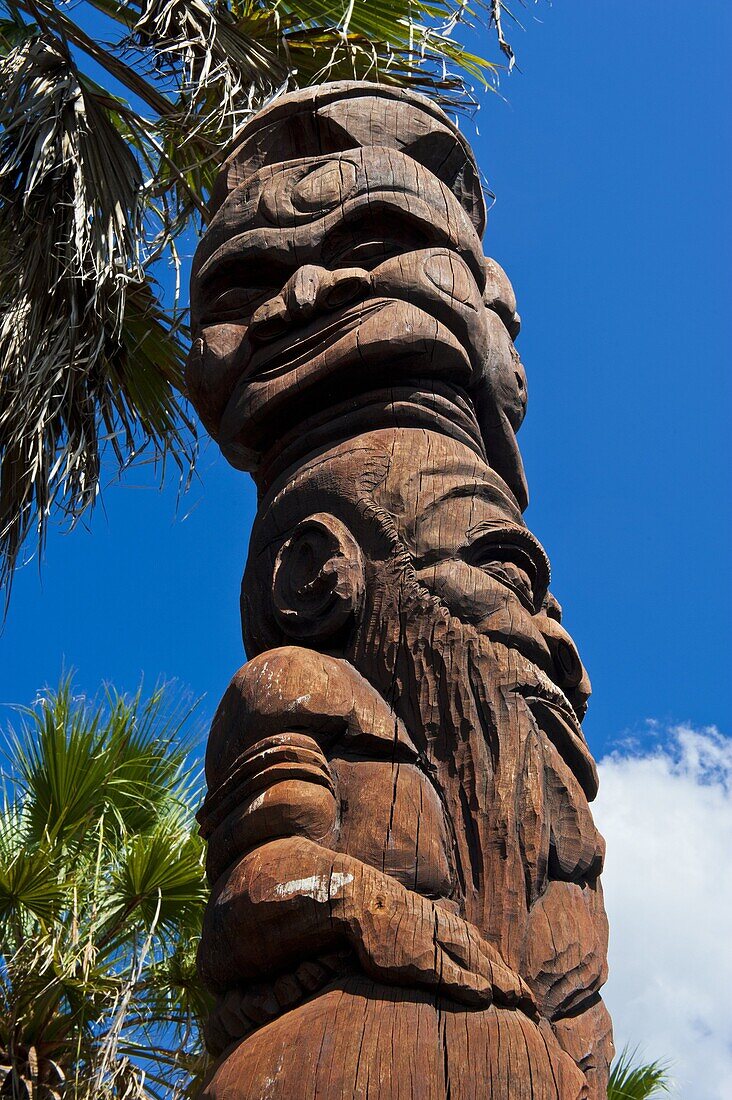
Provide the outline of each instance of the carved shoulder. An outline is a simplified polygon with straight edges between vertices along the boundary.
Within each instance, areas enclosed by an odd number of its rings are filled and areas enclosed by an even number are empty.
[[[206,757],[206,774],[209,791],[224,781],[234,762],[246,749],[265,738],[293,732],[307,733],[324,749],[338,740],[357,751],[375,755],[396,754],[403,759],[415,759],[416,752],[406,729],[385,701],[349,662],[297,646],[285,646],[260,654],[245,665],[235,674],[220,704],[213,722]]]

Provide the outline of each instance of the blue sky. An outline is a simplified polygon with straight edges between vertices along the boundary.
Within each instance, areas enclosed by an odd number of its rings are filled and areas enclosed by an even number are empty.
[[[688,4],[680,0],[556,0],[526,10],[526,33],[511,32],[521,71],[502,80],[501,96],[483,95],[476,123],[465,127],[496,199],[485,240],[486,251],[506,267],[517,291],[524,326],[518,343],[529,377],[529,413],[520,438],[533,499],[526,518],[552,557],[555,590],[592,677],[595,692],[585,726],[596,756],[619,752],[607,765],[611,790],[646,791],[642,762],[668,781],[655,803],[659,813],[643,828],[662,830],[668,799],[694,791],[698,806],[708,805],[711,789],[730,813],[730,769],[714,772],[731,743],[715,730],[730,731],[730,567],[730,351],[732,146],[730,140],[732,5],[720,0]],[[93,693],[104,679],[123,689],[173,676],[203,700],[202,714],[208,717],[243,656],[238,623],[238,592],[255,500],[251,484],[204,444],[193,489],[180,500],[174,475],[160,494],[144,467],[107,487],[87,530],[51,535],[40,576],[36,561],[18,573],[1,645],[0,702],[29,703],[42,685],[56,682],[63,666],[75,668],[77,688]],[[679,727],[703,738],[711,770],[700,772]],[[701,1054],[685,1073],[699,1099],[723,1095],[701,1083]],[[649,1053],[675,1055],[675,1032],[670,1023]],[[618,923],[643,902],[626,889]],[[600,821],[609,837],[618,820],[617,799]],[[627,933],[651,946],[654,932],[648,923]],[[632,965],[618,953],[618,970],[632,989]],[[631,842],[616,850],[638,865]],[[633,1031],[620,1006],[619,1032]],[[658,982],[673,987],[667,961]]]

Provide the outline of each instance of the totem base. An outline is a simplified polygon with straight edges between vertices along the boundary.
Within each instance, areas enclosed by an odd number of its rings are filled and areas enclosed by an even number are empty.
[[[339,980],[313,998],[268,1024],[228,1049],[214,1066],[199,1100],[419,1100],[594,1100],[586,1078],[569,1055],[561,1049],[548,1023],[536,1024],[521,1012],[493,1006],[485,1010],[471,1010],[429,993],[383,986],[357,974]]]

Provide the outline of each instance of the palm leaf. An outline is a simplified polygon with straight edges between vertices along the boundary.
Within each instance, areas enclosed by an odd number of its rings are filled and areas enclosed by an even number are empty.
[[[16,777],[16,790],[22,791],[26,843],[42,843],[48,837],[68,849],[85,836],[94,823],[103,822],[106,832],[114,838],[151,829],[163,814],[169,819],[174,808],[185,808],[193,778],[185,763],[191,739],[181,735],[181,727],[190,720],[193,710],[182,698],[176,701],[169,687],[159,686],[146,701],[139,691],[132,699],[108,690],[104,703],[74,697],[70,677],[65,677],[55,692],[45,692],[33,708],[20,708],[21,729],[7,737]]]
[[[608,1100],[650,1100],[670,1091],[670,1084],[668,1074],[668,1067],[665,1063],[658,1061],[646,1064],[633,1062],[637,1053],[625,1048],[615,1061],[612,1068],[608,1085]]]
[[[185,415],[175,390],[181,386],[182,349],[155,299],[154,289],[139,260],[139,241],[144,237],[141,166],[106,110],[82,83],[74,64],[58,43],[39,35],[9,52],[0,65],[0,447],[0,582],[6,580],[29,530],[36,529],[42,541],[50,511],[59,509],[73,519],[96,500],[103,450],[110,443],[119,460],[150,445],[160,453],[190,454]],[[160,366],[150,364],[160,352]]]
[[[145,699],[140,690],[131,699],[108,688],[100,701],[76,697],[69,677],[54,691],[46,691],[33,707],[20,710],[20,723],[10,737],[5,763],[3,811],[0,815],[0,1056],[20,1081],[27,1077],[29,1048],[64,1072],[76,1100],[124,1095],[171,1096],[152,1082],[148,1071],[170,1075],[166,1062],[154,1063],[158,1047],[170,1060],[179,1049],[181,1087],[201,1058],[200,1021],[208,1003],[195,976],[195,955],[206,890],[202,846],[192,814],[200,799],[199,778],[187,762],[191,708],[162,687]]]
[[[22,921],[28,917],[35,917],[45,926],[49,925],[68,903],[70,883],[67,877],[55,862],[47,845],[18,851],[10,861],[0,860],[0,923],[16,918]]]
[[[177,928],[181,921],[201,919],[207,894],[204,872],[203,845],[200,839],[168,822],[163,822],[150,832],[129,837],[119,863],[111,879],[108,900],[109,910],[105,917],[114,928],[124,916],[123,932],[125,936],[133,935],[139,921],[147,930],[155,925],[157,932],[162,935]]]

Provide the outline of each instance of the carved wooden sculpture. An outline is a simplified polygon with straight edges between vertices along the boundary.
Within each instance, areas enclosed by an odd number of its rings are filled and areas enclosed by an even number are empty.
[[[283,97],[252,120],[222,170],[210,225],[196,256],[191,290],[196,339],[188,370],[189,391],[207,428],[233,464],[254,474],[260,497],[240,599],[248,662],[234,677],[214,719],[206,759],[208,794],[200,816],[212,889],[199,957],[200,973],[217,998],[207,1036],[217,1061],[202,1095],[213,1100],[376,1098],[380,1100],[574,1100],[604,1096],[612,1047],[610,1022],[599,993],[606,975],[606,923],[599,880],[604,848],[587,806],[597,789],[596,770],[580,728],[590,681],[550,593],[547,555],[521,519],[528,493],[515,435],[525,412],[526,381],[513,341],[520,327],[513,291],[500,266],[483,256],[484,205],[472,152],[439,109],[420,97],[367,84],[340,83]]]

